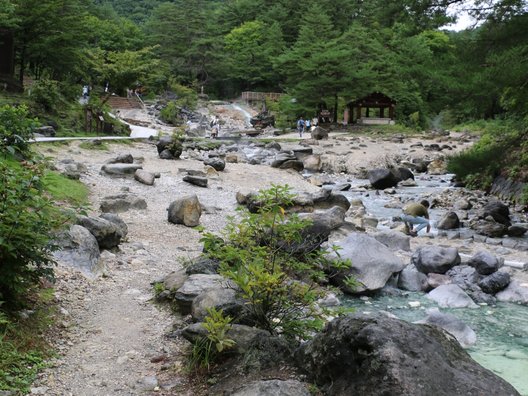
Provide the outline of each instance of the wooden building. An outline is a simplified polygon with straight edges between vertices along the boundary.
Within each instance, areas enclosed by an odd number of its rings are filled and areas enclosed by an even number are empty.
[[[345,123],[369,124],[373,125],[388,124],[394,124],[394,113],[396,102],[389,97],[379,92],[375,92],[364,97],[352,102],[348,103],[345,111],[344,120]]]

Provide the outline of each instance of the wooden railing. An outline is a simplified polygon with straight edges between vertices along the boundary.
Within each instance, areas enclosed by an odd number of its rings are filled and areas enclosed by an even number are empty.
[[[247,101],[245,102],[256,101],[265,101],[266,99],[274,101],[278,101],[283,94],[281,93],[275,93],[271,92],[267,93],[263,92],[257,92],[245,91],[247,92],[242,92],[242,97],[241,95],[242,100]]]

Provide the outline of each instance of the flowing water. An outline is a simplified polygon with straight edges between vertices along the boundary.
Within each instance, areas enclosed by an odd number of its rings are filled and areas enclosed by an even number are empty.
[[[511,384],[524,396],[528,396],[528,307],[500,302],[496,307],[484,306],[477,309],[458,308],[454,309],[441,309],[441,311],[452,314],[470,326],[477,333],[477,343],[468,350],[471,356],[482,365],[506,380]],[[406,292],[401,296],[386,296],[370,298],[366,300],[355,298],[347,298],[343,301],[345,305],[353,307],[360,313],[373,313],[383,311],[392,313],[401,319],[411,322],[425,319],[427,315],[426,309],[436,307],[435,303],[427,299],[423,293]],[[411,302],[419,302],[421,306],[413,308],[408,304]]]
[[[515,304],[500,303],[495,307],[483,306],[478,309],[442,309],[443,312],[451,313],[469,325],[477,334],[477,343],[468,351],[473,358],[482,365],[508,381],[524,396],[528,396],[528,307]],[[418,201],[448,189],[451,175],[434,176],[430,175],[416,175],[416,187],[398,187],[397,195],[379,194],[372,190],[365,190],[358,187],[369,184],[368,180],[353,180],[351,190],[343,193],[350,199],[361,199],[368,213],[380,220],[378,228],[384,228],[383,223],[402,213],[400,207],[392,208],[384,207],[400,196],[403,202],[410,200]],[[345,299],[344,304],[355,307],[358,312],[371,312],[388,311],[403,320],[412,322],[423,319],[427,316],[426,309],[437,306],[422,293],[405,292],[400,296],[383,296],[370,298],[366,300],[350,297]],[[430,215],[433,224],[432,232],[437,233],[434,225],[444,211],[432,209]],[[420,302],[419,307],[413,308],[408,304],[412,301]]]

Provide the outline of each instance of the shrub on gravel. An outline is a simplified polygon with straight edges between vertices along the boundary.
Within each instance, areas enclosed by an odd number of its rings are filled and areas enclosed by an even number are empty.
[[[261,191],[257,197],[261,205],[258,213],[251,213],[245,209],[239,222],[231,219],[221,238],[207,232],[202,239],[207,254],[220,262],[220,273],[235,283],[241,297],[247,301],[246,307],[248,315],[258,327],[268,331],[272,334],[281,334],[289,338],[304,339],[323,326],[325,312],[317,306],[316,302],[324,293],[317,283],[325,278],[322,268],[326,266],[325,249],[318,249],[305,253],[293,252],[287,247],[302,241],[302,231],[311,223],[293,214],[287,214],[284,208],[291,206],[294,195],[288,186],[273,185],[270,189]],[[343,262],[342,267],[348,267],[351,263]]]

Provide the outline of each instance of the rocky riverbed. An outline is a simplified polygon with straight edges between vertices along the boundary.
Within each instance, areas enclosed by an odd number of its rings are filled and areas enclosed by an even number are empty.
[[[127,395],[155,391],[159,394],[195,394],[183,372],[186,352],[190,346],[184,341],[165,337],[183,318],[154,303],[152,283],[181,268],[183,263],[199,255],[202,249],[199,230],[167,221],[167,210],[172,201],[195,194],[201,205],[200,225],[215,233],[225,227],[227,216],[236,215],[236,192],[262,189],[274,184],[289,184],[295,192],[318,193],[333,182],[353,181],[370,169],[394,163],[420,164],[424,162],[430,165],[429,174],[442,173],[442,157],[472,144],[471,136],[458,135],[421,138],[357,136],[341,132],[331,132],[328,140],[296,142],[281,143],[280,149],[290,149],[301,154],[304,169],[309,169],[310,173],[301,173],[293,166],[286,169],[271,166],[279,155],[277,145],[270,143],[266,146],[249,141],[236,144],[228,143],[214,153],[197,148],[185,151],[179,160],[160,160],[155,145],[148,142],[125,145],[110,144],[108,151],[83,150],[76,144],[45,149],[44,153],[52,158],[60,170],[76,168],[82,181],[90,187],[91,216],[98,216],[106,205],[115,204],[116,196],[126,197],[130,209],[117,213],[129,229],[117,248],[103,251],[90,269],[82,273],[62,263],[58,269],[57,299],[61,307],[60,331],[53,337],[60,354],[50,368],[41,374],[32,391],[36,394],[65,395]],[[469,256],[485,250],[509,262],[528,263],[528,251],[484,238],[462,238],[440,233],[408,239],[409,249],[392,249],[405,265],[419,247],[437,245],[457,249]],[[102,165],[123,154],[131,155],[133,164],[152,174],[152,185],[137,181],[133,175],[114,175],[101,171]],[[368,219],[374,216],[364,208],[353,207],[347,214],[347,221],[357,229],[373,234],[379,231],[376,225],[393,226],[387,219]],[[526,272],[508,268],[508,272],[520,285],[527,282]],[[190,175],[206,178],[206,188],[183,181]],[[219,171],[213,166],[203,166],[212,158],[223,158],[225,168]],[[365,189],[362,193],[364,201],[377,194],[376,190]],[[389,191],[381,193],[396,198],[398,186],[394,194]],[[332,240],[344,238],[344,234],[335,233]]]

